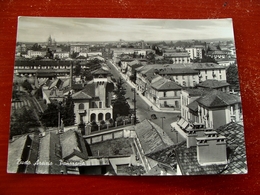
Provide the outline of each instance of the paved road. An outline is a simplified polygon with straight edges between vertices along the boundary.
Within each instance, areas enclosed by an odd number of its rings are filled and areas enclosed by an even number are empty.
[[[137,118],[140,122],[141,121],[145,119],[151,119],[151,114],[156,114],[157,118],[158,119],[151,120],[155,123],[161,127],[162,127],[162,121],[163,123],[163,129],[174,142],[176,141],[176,134],[173,132],[171,130],[170,124],[175,121],[177,120],[177,115],[180,115],[176,113],[166,113],[158,112],[151,110],[147,103],[139,96],[142,94],[137,94],[139,95],[136,95],[137,117]],[[129,97],[129,101],[128,101],[132,109],[134,107],[133,104],[132,100],[134,96],[133,92],[131,91],[131,87],[126,81],[125,83],[126,93],[125,97]],[[112,74],[114,75],[115,79],[118,79],[120,77],[123,79],[118,71],[111,63],[112,62],[107,61],[107,64],[110,69]],[[161,117],[166,117],[162,119]]]

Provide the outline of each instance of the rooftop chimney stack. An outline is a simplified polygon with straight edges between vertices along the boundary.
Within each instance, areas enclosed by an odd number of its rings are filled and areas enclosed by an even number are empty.
[[[206,137],[196,138],[197,142],[197,159],[200,165],[204,165],[223,164],[227,164],[227,156],[226,141],[226,137],[224,136],[218,136],[216,131],[210,131],[205,132],[205,136]]]

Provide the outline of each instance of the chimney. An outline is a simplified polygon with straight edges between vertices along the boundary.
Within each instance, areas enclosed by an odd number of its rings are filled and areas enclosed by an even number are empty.
[[[223,164],[227,164],[227,156],[226,141],[226,137],[224,136],[218,136],[216,131],[207,131],[206,133],[205,131],[205,136],[200,138],[196,138],[197,142],[197,159],[200,165],[204,165]]]
[[[70,65],[70,88],[72,88],[73,80],[73,62],[71,62]]]
[[[207,131],[207,129],[206,129],[204,124],[196,123],[198,124],[193,124],[191,130],[190,128],[186,129],[187,133],[186,132],[187,138],[187,142],[186,140],[187,148],[190,148],[192,146],[197,146],[197,142],[196,138],[204,137],[205,135],[205,131]]]

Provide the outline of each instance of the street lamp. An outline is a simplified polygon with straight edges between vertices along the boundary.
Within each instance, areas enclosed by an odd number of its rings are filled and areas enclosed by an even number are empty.
[[[136,90],[137,89],[133,88],[131,90],[134,94],[133,103],[134,101],[134,125],[136,125]]]
[[[162,120],[162,130],[163,128],[163,119],[166,119],[166,117],[160,117]]]

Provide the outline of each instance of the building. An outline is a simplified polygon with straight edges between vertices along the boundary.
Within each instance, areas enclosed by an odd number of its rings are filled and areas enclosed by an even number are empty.
[[[174,53],[163,53],[163,57],[165,58],[169,58],[172,59],[173,64],[180,64],[191,63],[190,56],[187,52],[176,52]]]
[[[41,57],[45,57],[46,55],[46,51],[38,51],[28,50],[27,53],[30,58]]]
[[[194,88],[193,89],[187,88],[186,89],[182,89],[181,94],[181,99],[181,117],[187,121],[195,122],[199,123],[198,108],[198,104],[195,100],[208,93],[213,90],[202,89],[198,89]]]
[[[180,110],[180,102],[181,86],[180,86],[174,81],[158,76],[152,80],[151,84],[148,90],[147,97],[153,104],[159,108],[164,109],[170,108],[176,110]]]
[[[223,92],[229,93],[230,89],[230,84],[225,81],[221,81],[214,79],[210,79],[206,80],[202,82],[197,85],[198,88],[206,88],[219,90]]]
[[[211,92],[206,94],[195,100],[198,104],[198,113],[199,123],[203,123],[208,128],[213,128],[215,129],[230,122],[241,122],[242,118],[242,113],[241,100],[240,96],[226,93],[223,92],[218,90],[214,90]]]
[[[192,87],[196,86],[199,82],[199,80],[198,71],[195,70],[189,67],[181,66],[175,66],[167,67],[167,66],[164,68],[157,68],[156,67],[155,72],[162,76],[166,76],[180,85],[184,87]]]
[[[202,53],[204,49],[204,46],[192,46],[194,47],[185,48],[185,49],[188,53],[190,57],[190,59],[194,60],[195,59],[202,59]]]
[[[177,123],[172,124],[172,127],[176,130],[184,132],[186,137],[186,141],[179,143],[174,149],[170,148],[159,152],[165,156],[166,152],[171,153],[175,156],[177,163],[177,175],[194,175],[217,174],[247,174],[247,166],[245,145],[244,138],[244,131],[243,126],[233,122],[227,124],[220,127],[214,131],[206,128],[203,124],[193,124],[192,126],[186,127],[183,131],[183,126],[184,120],[181,120]]]
[[[218,64],[223,66],[228,67],[228,66],[236,63],[236,59],[234,58],[224,58],[220,59],[216,59],[216,60]]]
[[[49,174],[72,174],[76,175],[83,174],[94,174],[98,175],[105,174],[109,170],[113,170],[108,158],[97,156],[91,156],[91,154],[87,148],[88,145],[83,138],[80,132],[75,129],[60,131],[56,130],[45,132],[38,134],[33,134],[23,135],[13,140],[9,143],[7,173],[26,173]]]
[[[197,71],[198,71],[199,77],[199,82],[201,82],[210,79],[222,80],[226,81],[226,69],[225,67],[215,63],[194,63],[192,66],[193,69]]]
[[[111,92],[113,91],[108,89],[110,84],[108,81],[109,72],[103,69],[98,69],[92,73],[94,78],[91,82],[86,85],[84,89],[72,95],[72,98],[74,102],[74,106],[75,120],[76,124],[85,124],[89,123],[93,121],[99,122],[100,121],[104,121],[113,118],[113,115],[111,103]]]
[[[215,59],[227,58],[228,54],[227,56],[226,52],[220,50],[216,50],[214,51],[210,51],[206,54],[209,56]]]
[[[70,52],[71,54],[76,52],[81,53],[81,52],[84,53],[84,52],[86,53],[90,52],[89,51],[90,46],[87,44],[70,44]]]
[[[136,76],[136,69],[143,66],[140,61],[136,60],[132,61],[127,63],[127,70],[126,74],[129,79],[132,77]]]
[[[159,151],[165,149],[174,145],[173,141],[169,138],[167,134],[157,125],[148,120],[144,120],[135,126],[136,138],[134,141],[134,145],[137,152],[138,150],[139,156],[140,158],[147,174],[151,173],[154,169],[158,169],[157,174],[159,175],[163,175],[172,174],[176,173],[176,170],[172,167],[168,165],[162,167],[158,167],[158,164],[161,164],[156,160],[152,159],[151,157],[154,152]],[[173,164],[176,162],[172,162]]]
[[[70,56],[69,52],[56,52],[54,53],[53,54],[54,58],[58,58],[61,59],[65,58],[69,58]]]

